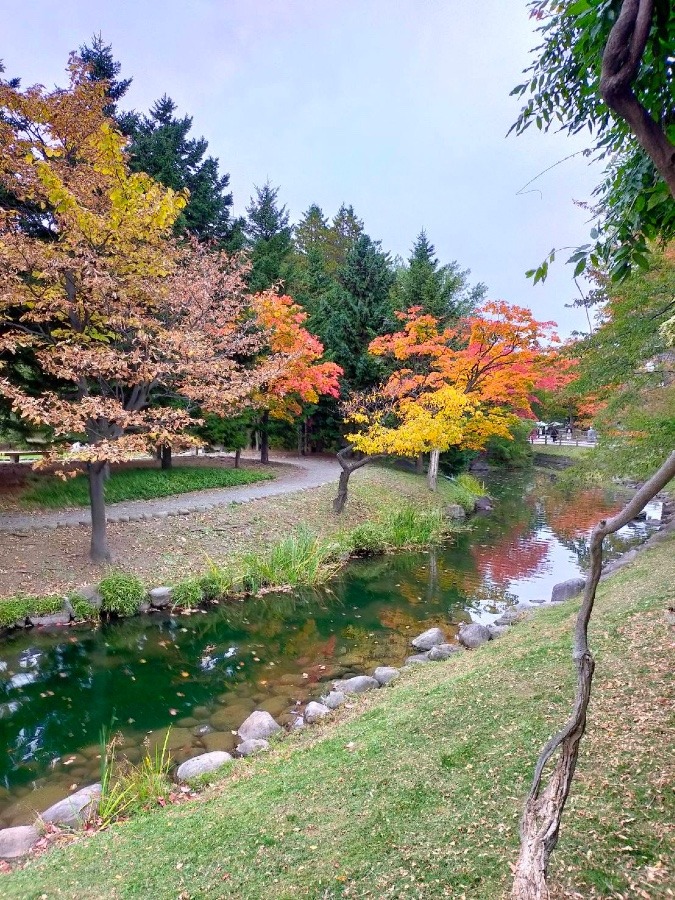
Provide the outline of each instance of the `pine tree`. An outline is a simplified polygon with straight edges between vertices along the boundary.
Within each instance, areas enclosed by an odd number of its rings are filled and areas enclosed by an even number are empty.
[[[294,245],[297,252],[305,257],[309,257],[311,251],[324,253],[329,232],[328,220],[324,215],[322,209],[316,204],[311,204],[301,219],[293,228]]]
[[[251,254],[252,267],[249,276],[249,286],[252,292],[258,292],[269,289],[288,279],[291,273],[292,229],[289,225],[289,215],[285,205],[279,207],[278,200],[279,187],[273,188],[268,180],[262,187],[255,186],[255,196],[251,198],[247,211],[247,218],[244,229]]]
[[[104,114],[114,119],[117,114],[117,103],[127,92],[132,82],[133,78],[123,79],[117,78],[121,70],[121,63],[115,60],[112,54],[112,48],[110,44],[104,44],[101,33],[93,35],[91,45],[81,45],[78,54],[83,63],[89,67],[89,79],[93,81],[100,81],[105,80],[109,83],[106,92],[110,102],[104,109]]]

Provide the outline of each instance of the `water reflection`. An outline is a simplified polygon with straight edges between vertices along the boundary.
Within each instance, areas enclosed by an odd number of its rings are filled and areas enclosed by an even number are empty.
[[[222,604],[207,613],[178,616],[159,614],[99,627],[62,629],[53,635],[34,631],[14,635],[0,647],[0,741],[5,750],[0,764],[0,825],[30,821],[32,809],[43,809],[73,788],[98,778],[100,730],[112,724],[124,734],[129,758],[139,758],[144,740],[161,741],[171,724],[170,746],[177,761],[204,750],[232,748],[232,732],[254,708],[266,709],[281,720],[335,677],[368,671],[380,663],[400,665],[409,651],[409,640],[420,631],[437,624],[451,634],[462,621],[490,621],[515,602],[549,597],[551,585],[579,573],[588,558],[588,532],[599,517],[609,515],[620,505],[617,498],[597,491],[564,496],[548,480],[529,475],[509,478],[489,486],[500,501],[491,515],[478,518],[448,546],[426,554],[405,554],[355,562],[325,590],[268,595],[260,600]],[[643,538],[653,523],[634,523],[615,538],[610,553]]]

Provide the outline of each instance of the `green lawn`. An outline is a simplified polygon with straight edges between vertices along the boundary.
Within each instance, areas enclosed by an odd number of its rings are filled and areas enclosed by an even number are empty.
[[[146,500],[194,491],[243,485],[274,478],[272,473],[249,469],[233,469],[218,467],[200,467],[176,466],[169,470],[141,468],[113,471],[105,486],[106,501],[112,503],[130,500]],[[52,508],[58,508],[89,505],[88,480],[83,474],[66,480],[51,476],[38,476],[22,496],[22,503],[32,507],[38,506]]]
[[[360,698],[334,722],[297,734],[277,745],[269,755],[237,763],[201,800],[155,810],[45,855],[1,881],[4,898],[209,898],[256,900],[465,897],[474,900],[496,900],[506,895],[517,850],[518,820],[538,749],[568,713],[574,682],[570,659],[570,631],[577,601],[544,609],[496,642],[443,663],[416,667],[390,688]],[[598,663],[588,729],[551,874],[554,898],[666,898],[673,882],[672,793],[668,786],[673,770],[672,693],[667,646],[671,637],[664,613],[675,582],[674,540],[642,554],[635,563],[602,584],[590,635]]]
[[[531,446],[534,454],[540,454],[567,457],[577,459],[586,455],[593,449],[589,447],[577,446],[574,444],[566,444],[562,445],[554,444],[536,444]]]

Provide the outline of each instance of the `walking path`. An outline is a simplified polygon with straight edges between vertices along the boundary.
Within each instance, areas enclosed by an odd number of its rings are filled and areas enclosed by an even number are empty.
[[[290,493],[337,481],[340,469],[336,458],[316,456],[300,457],[280,454],[271,461],[293,470],[282,472],[275,480],[261,482],[234,488],[225,488],[186,493],[152,500],[128,501],[107,505],[108,522],[126,522],[203,512],[232,503],[244,503],[261,498]],[[82,508],[50,512],[38,512],[27,514],[0,514],[0,531],[23,531],[41,528],[55,528],[60,526],[91,525],[90,510]]]

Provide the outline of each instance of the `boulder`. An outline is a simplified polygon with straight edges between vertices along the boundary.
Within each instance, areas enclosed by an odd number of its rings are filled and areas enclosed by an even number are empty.
[[[514,624],[519,621],[521,614],[514,610],[507,610],[496,620],[494,624],[498,626],[510,625]]]
[[[27,854],[40,839],[40,835],[38,831],[34,826],[24,825],[4,829],[0,831],[0,859],[9,860],[16,859]]]
[[[213,731],[202,736],[200,740],[206,751],[210,752],[215,751],[224,751],[229,752],[233,750],[236,742],[234,736],[230,731],[226,732]]]
[[[325,696],[321,697],[321,703],[330,710],[334,710],[346,702],[346,695],[341,691],[331,691]]]
[[[374,689],[379,688],[380,684],[375,678],[368,676],[361,675],[334,682],[334,688],[338,691],[345,693],[360,693]]]
[[[176,776],[179,781],[186,781],[214,771],[229,762],[234,758],[228,753],[224,751],[213,751],[193,757],[180,765],[177,771]]]
[[[301,716],[296,716],[290,723],[288,727],[292,731],[297,731],[303,729],[306,725],[304,718]]]
[[[320,721],[331,714],[331,709],[322,703],[312,701],[307,704],[304,715],[305,721],[309,724],[313,724]]]
[[[446,506],[444,510],[444,516],[449,519],[459,520],[463,519],[467,515],[464,509],[460,504],[453,503]]]
[[[32,626],[61,626],[69,624],[71,617],[68,612],[62,612],[53,614],[41,616],[30,616],[29,621]]]
[[[77,590],[76,594],[86,600],[94,609],[100,609],[102,605],[102,597],[99,592],[97,584],[88,584]]]
[[[493,504],[491,498],[486,496],[476,497],[474,509],[478,512],[490,512],[493,508]]]
[[[412,655],[407,657],[405,661],[405,665],[408,665],[422,663],[426,663],[430,662],[429,655],[430,651],[425,651],[427,652]]]
[[[101,793],[101,784],[97,783],[81,789],[55,804],[42,813],[40,818],[45,822],[72,828],[80,827],[95,817]]]
[[[553,586],[551,594],[551,602],[555,603],[565,601],[580,594],[585,589],[585,578],[577,577],[557,584]]]
[[[400,676],[400,670],[394,667],[386,666],[380,666],[375,669],[373,676],[382,687],[392,682]]]
[[[154,588],[149,591],[149,600],[152,607],[157,608],[164,608],[170,605],[172,598],[172,588],[167,586],[160,586]]]
[[[423,651],[428,651],[434,646],[441,644],[445,642],[445,636],[440,628],[435,627],[429,629],[415,638],[411,642],[413,647],[418,650]]]
[[[244,741],[237,746],[237,753],[242,757],[246,757],[260,752],[264,752],[270,750],[270,745],[266,740],[258,739],[249,739],[251,740]]]
[[[256,710],[250,714],[238,729],[238,733],[243,741],[254,739],[266,739],[278,732],[282,729],[268,711],[260,710]]]
[[[428,653],[428,661],[442,661],[447,659],[454,654],[463,650],[462,646],[458,644],[443,643],[432,648]]]
[[[486,626],[476,623],[460,627],[458,638],[459,642],[468,649],[475,649],[479,647],[490,640],[490,633]]]
[[[209,724],[201,724],[193,728],[193,735],[197,737],[202,737],[213,732],[214,732],[214,728]]]
[[[494,624],[490,624],[486,627],[490,635],[490,639],[494,640],[502,636],[508,630],[508,626],[502,626]]]

